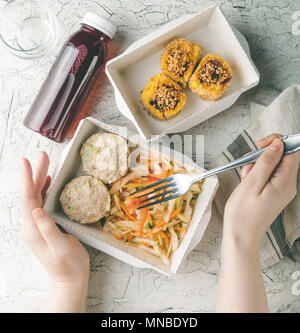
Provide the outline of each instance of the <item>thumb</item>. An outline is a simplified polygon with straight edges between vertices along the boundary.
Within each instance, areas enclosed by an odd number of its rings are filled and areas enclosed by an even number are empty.
[[[65,251],[66,243],[66,235],[61,232],[55,223],[55,222],[42,208],[38,208],[33,210],[32,215],[41,234],[45,242],[46,242],[52,253],[57,253]]]
[[[271,177],[273,173],[280,161],[282,157],[284,147],[283,142],[279,139],[275,139],[267,148],[264,152],[258,159],[254,165],[250,173],[246,178],[245,181],[249,180],[254,185],[256,192],[261,192],[264,187]]]

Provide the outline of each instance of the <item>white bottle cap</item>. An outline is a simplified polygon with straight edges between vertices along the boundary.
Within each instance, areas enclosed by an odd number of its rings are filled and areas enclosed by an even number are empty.
[[[104,33],[109,37],[112,39],[117,29],[117,27],[113,24],[107,20],[93,13],[89,12],[87,12],[81,21],[81,24],[86,24]]]

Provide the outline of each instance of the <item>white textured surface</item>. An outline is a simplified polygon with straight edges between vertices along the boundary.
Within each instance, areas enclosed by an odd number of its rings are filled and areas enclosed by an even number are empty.
[[[46,272],[23,244],[19,237],[20,222],[19,195],[19,178],[20,156],[26,156],[35,162],[38,151],[43,150],[49,153],[53,166],[63,146],[51,142],[23,127],[22,121],[41,84],[49,71],[55,55],[33,60],[21,60],[8,53],[1,44],[0,53],[0,208],[1,215],[0,232],[0,312],[37,312],[47,293],[49,283]],[[220,225],[209,225],[203,241],[188,257],[181,273],[168,279],[152,271],[133,268],[96,250],[88,248],[91,258],[91,276],[87,310],[91,312],[162,312],[214,311],[220,262]],[[212,158],[222,151],[241,130],[249,126],[251,119],[249,103],[257,91],[267,85],[280,90],[299,80],[299,68],[300,36],[292,36],[291,31],[292,22],[291,17],[293,12],[300,9],[300,1],[284,0],[271,0],[266,3],[264,0],[218,0],[217,2],[229,19],[248,39],[254,60],[263,77],[260,86],[241,97],[231,109],[189,130],[187,134],[205,134],[205,161],[209,162]],[[165,0],[107,0],[103,1],[114,13],[112,20],[119,28],[114,45],[117,53],[126,49],[132,42],[172,19],[184,14],[198,11],[204,1],[178,0],[169,1]],[[264,276],[271,310],[281,312],[300,312],[300,298],[291,294],[291,273],[300,269],[299,265],[287,258],[264,272]],[[62,25],[64,33],[68,34],[87,10],[102,12],[96,1],[80,0],[53,0],[51,5]],[[104,75],[97,86],[97,98],[91,99],[93,114],[101,120],[110,123],[127,124],[126,118],[122,117],[116,108],[112,89]]]

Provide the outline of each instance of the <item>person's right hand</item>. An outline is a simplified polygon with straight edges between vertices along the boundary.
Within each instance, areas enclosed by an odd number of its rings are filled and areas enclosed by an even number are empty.
[[[242,181],[236,188],[231,195],[225,206],[224,219],[224,239],[230,238],[229,244],[233,241],[239,244],[240,247],[251,248],[258,251],[259,245],[265,233],[275,219],[287,205],[296,195],[297,174],[299,165],[300,156],[300,152],[294,153],[286,156],[282,156],[284,146],[279,134],[272,134],[256,143],[261,148],[270,145],[270,146],[253,165],[243,167],[242,172]]]
[[[26,244],[33,252],[48,271],[53,287],[78,287],[86,293],[89,275],[89,256],[86,250],[78,240],[74,236],[61,232],[51,217],[42,208],[44,197],[51,178],[47,175],[49,163],[49,159],[46,153],[42,152],[38,164],[35,179],[33,180],[32,168],[29,161],[23,157],[22,162],[22,180],[21,201],[23,221],[21,230],[21,234]]]

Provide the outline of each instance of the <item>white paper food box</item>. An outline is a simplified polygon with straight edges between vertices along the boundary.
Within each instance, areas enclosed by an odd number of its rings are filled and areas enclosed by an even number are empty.
[[[117,134],[121,134],[118,127],[105,124],[91,117],[89,117],[81,121],[73,138],[65,149],[58,163],[53,176],[53,182],[51,187],[48,192],[44,208],[55,220],[60,225],[69,233],[74,235],[83,242],[127,263],[137,267],[154,269],[164,274],[176,273],[185,256],[198,244],[202,237],[210,219],[212,201],[218,186],[218,180],[216,176],[212,177],[206,179],[203,185],[203,190],[196,202],[192,219],[187,232],[179,247],[173,254],[171,258],[171,264],[169,268],[158,258],[148,253],[137,247],[130,246],[120,240],[115,239],[111,234],[104,232],[98,223],[87,225],[80,224],[71,220],[63,213],[59,200],[60,195],[65,185],[74,177],[82,174],[80,151],[83,142],[94,133],[99,132],[111,132]],[[130,146],[134,145],[140,149],[144,148],[145,141],[129,132],[127,138]],[[196,168],[200,173],[204,170],[187,157],[184,165],[192,168]],[[174,160],[182,161],[183,155],[175,151],[171,151]]]
[[[116,103],[121,113],[132,121],[143,138],[147,140],[160,137],[168,133],[182,132],[206,120],[231,106],[242,93],[258,84],[259,80],[259,74],[251,59],[248,44],[243,35],[229,24],[219,8],[214,3],[210,3],[197,14],[183,16],[163,26],[149,35],[132,44],[125,52],[109,61],[106,66],[106,72],[115,92]],[[216,102],[205,101],[193,94],[186,87],[187,99],[186,104],[180,113],[172,119],[164,121],[154,119],[143,107],[140,101],[141,92],[151,77],[161,72],[160,65],[160,56],[167,43],[176,38],[185,38],[198,43],[205,49],[202,56],[208,53],[218,54],[230,64],[233,72],[233,79],[229,88],[221,99]]]

